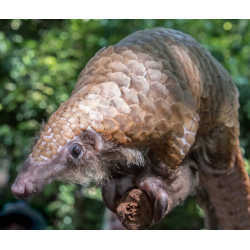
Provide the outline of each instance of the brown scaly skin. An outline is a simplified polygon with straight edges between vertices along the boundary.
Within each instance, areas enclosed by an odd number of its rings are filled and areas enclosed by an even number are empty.
[[[153,212],[152,223],[156,223],[190,194],[192,193],[197,185],[197,172],[200,178],[198,197],[207,212],[213,228],[241,228],[250,229],[250,200],[249,183],[239,149],[238,94],[230,76],[216,60],[190,36],[174,30],[159,28],[134,33],[113,46],[101,50],[92,58],[81,73],[75,88],[69,100],[62,104],[50,118],[12,187],[14,193],[21,197],[30,195],[41,190],[44,185],[56,179],[83,184],[93,181],[102,186],[104,199],[108,207],[114,211],[123,195],[133,188],[139,188],[146,193],[152,204]],[[180,188],[174,189],[175,184]]]

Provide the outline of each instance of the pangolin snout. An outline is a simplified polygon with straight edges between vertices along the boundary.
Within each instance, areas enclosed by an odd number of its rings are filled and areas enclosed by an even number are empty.
[[[26,198],[32,195],[33,194],[41,191],[44,185],[48,183],[48,175],[43,173],[46,173],[46,171],[42,171],[43,166],[42,166],[31,164],[30,159],[26,160],[17,177],[11,188],[12,193],[18,198]]]
[[[23,180],[19,180],[17,179],[14,183],[11,188],[12,193],[18,198],[23,199],[21,198],[26,198],[33,194],[34,192],[35,194],[38,190],[39,189],[35,188],[34,184],[31,182]]]

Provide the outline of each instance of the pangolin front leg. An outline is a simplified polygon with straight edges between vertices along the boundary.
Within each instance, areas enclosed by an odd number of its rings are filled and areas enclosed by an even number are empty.
[[[116,213],[117,206],[118,206],[125,193],[135,188],[145,191],[145,192],[150,200],[152,207],[153,215],[153,219],[151,223],[156,223],[160,221],[165,215],[167,211],[168,205],[168,197],[166,185],[168,184],[159,176],[154,176],[151,174],[147,173],[137,179],[132,177],[124,177],[113,179],[105,185],[102,188],[103,199],[107,207]]]
[[[117,213],[117,208],[130,190],[138,189],[144,191],[149,200],[152,211],[152,219],[149,224],[152,225],[158,223],[171,211],[182,202],[190,195],[195,193],[196,188],[198,184],[197,172],[193,170],[194,163],[189,160],[184,162],[179,168],[168,173],[168,176],[162,177],[157,174],[157,173],[150,170],[143,171],[139,176],[129,176],[117,178],[113,178],[102,187],[103,198],[106,205],[109,209],[115,213]],[[128,223],[123,225],[127,227]]]

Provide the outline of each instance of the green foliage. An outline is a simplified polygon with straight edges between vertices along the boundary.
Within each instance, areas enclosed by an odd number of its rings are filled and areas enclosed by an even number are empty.
[[[102,47],[115,43],[136,30],[160,26],[177,29],[190,34],[208,49],[230,72],[239,88],[240,94],[240,104],[241,142],[246,158],[250,158],[250,134],[247,130],[250,126],[250,90],[249,83],[250,73],[249,69],[250,57],[250,24],[248,20],[52,20],[1,20],[0,26],[0,164],[7,162],[11,183],[18,168],[30,151],[35,136],[39,131],[41,125],[58,106],[62,102],[68,98],[80,72],[89,59]],[[49,228],[64,229],[95,229],[101,227],[104,206],[100,200],[100,191],[93,188],[83,192],[77,185],[61,185],[56,183],[48,186],[40,197],[35,197],[30,201],[32,205],[43,213],[49,222]],[[189,229],[197,229],[202,227],[202,213],[191,198],[181,207],[177,209],[161,224],[155,227],[174,229],[178,228]],[[13,199],[8,186],[0,192],[0,206]]]

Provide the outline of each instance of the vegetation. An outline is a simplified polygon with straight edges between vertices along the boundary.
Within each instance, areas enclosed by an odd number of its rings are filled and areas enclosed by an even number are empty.
[[[0,166],[0,171],[6,171],[10,177],[8,183],[0,189],[0,208],[6,203],[15,200],[10,191],[10,184],[12,183],[18,169],[31,149],[33,141],[41,125],[60,104],[68,98],[73,88],[79,73],[87,62],[101,47],[113,44],[129,34],[137,30],[161,26],[180,30],[190,34],[208,49],[225,67],[232,75],[240,91],[240,102],[241,144],[246,159],[250,159],[250,134],[247,130],[250,126],[250,73],[249,69],[250,57],[250,22],[246,20],[52,20],[1,20],[0,25]],[[100,190],[95,188],[83,189],[78,186],[56,183],[48,186],[42,194],[30,200],[30,204],[46,217],[50,229],[101,229],[104,211],[104,206],[101,200]],[[160,224],[154,227],[158,229],[198,229],[203,228],[203,213],[191,197],[184,205],[178,208],[172,213]]]

